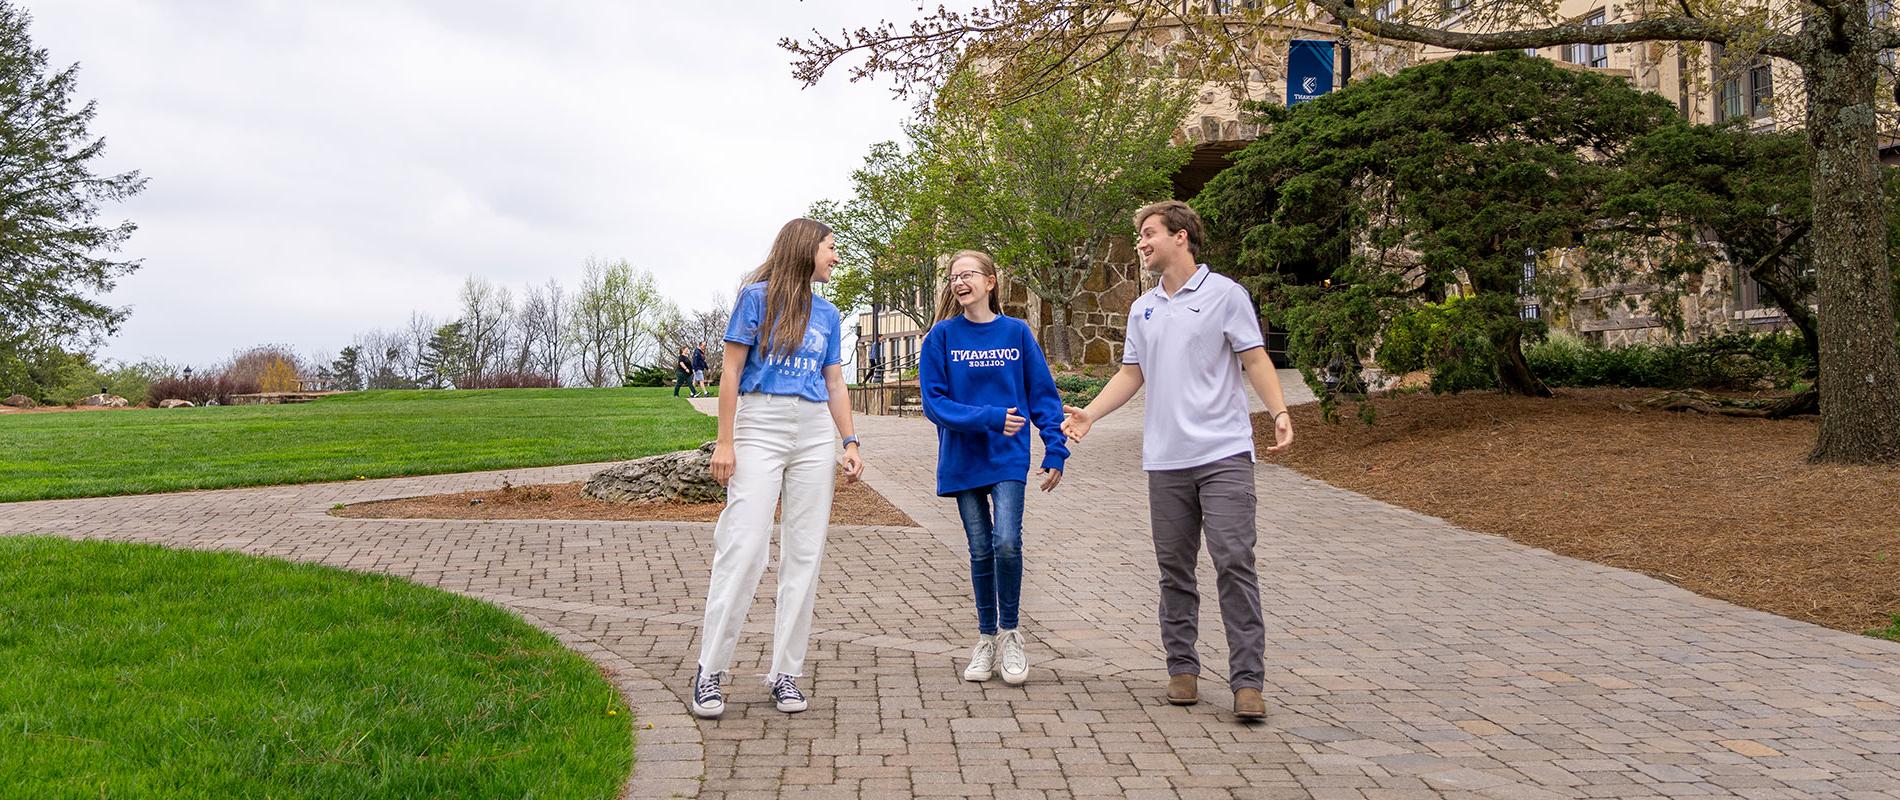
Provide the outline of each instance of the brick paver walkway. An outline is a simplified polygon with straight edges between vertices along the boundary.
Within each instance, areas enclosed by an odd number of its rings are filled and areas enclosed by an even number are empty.
[[[871,484],[924,527],[832,529],[810,661],[812,710],[782,716],[750,675],[764,670],[772,588],[769,574],[738,652],[739,678],[725,719],[701,724],[682,713],[709,558],[711,524],[345,520],[326,515],[331,504],[496,486],[582,479],[595,465],[127,498],[0,504],[0,533],[39,533],[235,550],[397,575],[506,605],[611,669],[635,708],[639,742],[631,795],[724,798],[783,796],[1490,798],[1709,796],[1763,798],[1900,798],[1900,647],[1703,599],[1662,582],[1475,534],[1268,466],[1259,469],[1262,585],[1268,628],[1266,723],[1242,726],[1230,714],[1216,603],[1203,604],[1204,704],[1187,709],[1166,705],[1154,618],[1155,578],[1137,450],[1139,411],[1131,407],[1102,424],[1079,450],[1061,489],[1028,502],[1024,626],[1031,633],[1032,681],[1022,688],[962,683],[957,673],[973,631],[965,546],[951,503],[933,497],[934,435],[922,419],[860,418]]]

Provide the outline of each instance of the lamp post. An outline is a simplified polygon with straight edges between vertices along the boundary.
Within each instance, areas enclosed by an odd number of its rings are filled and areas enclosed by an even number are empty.
[[[1353,57],[1347,25],[1343,19],[1335,17],[1335,23],[1339,26],[1340,66],[1340,73],[1339,87],[1344,88],[1352,79]],[[1355,8],[1355,0],[1347,0],[1344,4],[1346,8]]]
[[[880,327],[881,305],[874,299],[871,306],[872,338],[870,350],[870,358],[871,376],[868,382],[881,382],[882,377],[880,359]]]

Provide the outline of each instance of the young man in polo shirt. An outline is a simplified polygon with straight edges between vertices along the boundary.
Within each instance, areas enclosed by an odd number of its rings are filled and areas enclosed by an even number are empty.
[[[1130,308],[1121,368],[1085,410],[1067,406],[1064,428],[1071,442],[1081,442],[1095,421],[1118,409],[1147,385],[1142,452],[1149,479],[1152,535],[1160,574],[1159,620],[1169,674],[1168,701],[1179,706],[1198,703],[1199,659],[1196,650],[1200,598],[1194,573],[1203,538],[1216,569],[1218,595],[1230,653],[1230,682],[1238,718],[1263,719],[1264,629],[1255,564],[1255,518],[1254,447],[1242,374],[1275,417],[1275,453],[1292,444],[1293,432],[1278,378],[1267,354],[1253,303],[1242,286],[1196,262],[1204,239],[1199,215],[1183,202],[1166,200],[1143,208],[1135,215],[1137,250],[1149,270],[1159,274],[1159,286],[1137,298]]]

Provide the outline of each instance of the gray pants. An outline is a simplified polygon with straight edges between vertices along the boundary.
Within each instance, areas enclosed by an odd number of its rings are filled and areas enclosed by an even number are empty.
[[[1200,663],[1196,650],[1200,601],[1195,572],[1203,537],[1216,572],[1217,586],[1230,656],[1230,688],[1263,688],[1264,629],[1255,562],[1255,524],[1256,498],[1253,461],[1245,452],[1206,465],[1186,469],[1148,472],[1152,531],[1160,578],[1159,621],[1169,675],[1200,674]]]

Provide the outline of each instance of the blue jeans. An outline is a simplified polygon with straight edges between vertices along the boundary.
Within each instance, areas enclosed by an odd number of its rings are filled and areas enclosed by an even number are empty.
[[[1010,630],[1018,626],[1022,570],[1021,547],[1025,481],[1004,481],[993,485],[963,491],[955,494],[970,549],[971,578],[976,604],[980,634],[994,635],[1000,627]]]

